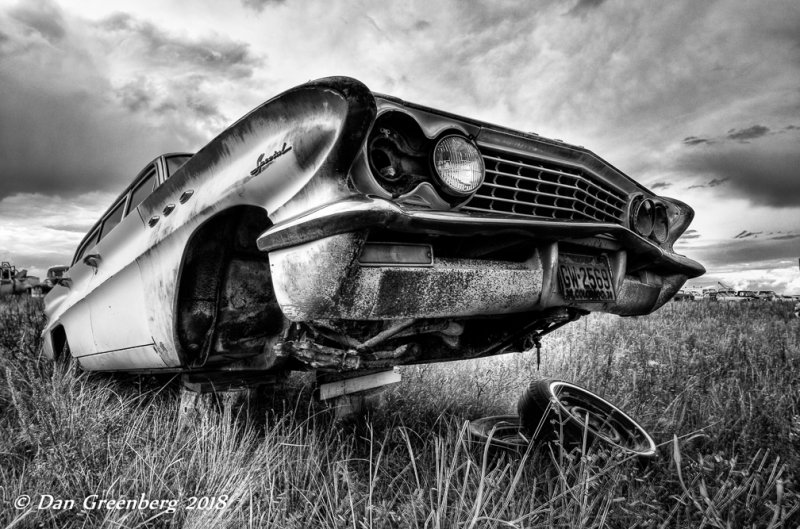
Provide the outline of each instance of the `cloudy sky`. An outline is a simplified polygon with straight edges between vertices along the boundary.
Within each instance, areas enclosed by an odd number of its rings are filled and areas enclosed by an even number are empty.
[[[0,1],[0,257],[41,276],[48,266],[69,262],[79,240],[125,184],[152,158],[165,151],[195,151],[230,123],[267,98],[306,80],[332,75],[355,76],[372,89],[412,101],[586,146],[659,194],[684,200],[696,209],[696,220],[676,249],[703,263],[710,272],[694,285],[713,284],[720,279],[739,288],[768,288],[800,294],[800,3],[795,0],[754,2],[675,0],[667,2],[625,2],[612,0],[512,1],[405,0],[401,2],[309,0],[162,0]]]

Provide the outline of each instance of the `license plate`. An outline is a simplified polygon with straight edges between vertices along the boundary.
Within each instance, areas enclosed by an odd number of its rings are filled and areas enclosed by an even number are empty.
[[[591,256],[567,254],[559,254],[558,276],[563,296],[567,301],[580,301],[601,302],[612,301],[616,299],[613,283],[613,279],[607,257],[603,255],[599,256]]]

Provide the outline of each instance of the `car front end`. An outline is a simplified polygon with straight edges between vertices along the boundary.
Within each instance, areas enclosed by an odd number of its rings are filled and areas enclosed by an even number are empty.
[[[487,355],[525,344],[524,340],[593,311],[627,315],[648,314],[670,300],[688,279],[703,274],[703,266],[674,252],[673,245],[692,221],[693,210],[680,201],[655,195],[585,148],[456,116],[386,96],[375,95],[376,118],[335,193],[300,194],[276,216],[277,222],[258,238],[258,249],[269,253],[272,281],[278,303],[289,320],[309,326],[330,345],[349,348],[367,343],[386,347],[393,338],[410,335],[410,328],[433,328],[445,350],[431,346],[422,360]]]

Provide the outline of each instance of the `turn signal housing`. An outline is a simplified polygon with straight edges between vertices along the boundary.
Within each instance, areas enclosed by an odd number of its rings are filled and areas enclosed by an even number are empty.
[[[631,213],[631,224],[635,232],[645,238],[649,238],[653,232],[655,220],[655,203],[650,199],[642,199],[635,201]]]
[[[652,238],[660,244],[664,243],[667,239],[669,235],[669,220],[666,206],[661,203],[656,203],[654,211],[654,219],[652,233]]]
[[[671,230],[670,207],[670,202],[664,199],[654,198],[646,198],[640,195],[633,199],[630,209],[630,227],[634,232],[643,237],[662,245],[667,242],[670,237]]]

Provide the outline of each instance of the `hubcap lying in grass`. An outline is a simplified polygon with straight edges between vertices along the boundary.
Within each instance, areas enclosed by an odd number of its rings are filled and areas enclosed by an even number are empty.
[[[512,450],[525,450],[532,440],[558,440],[564,447],[582,449],[590,444],[603,445],[625,455],[646,459],[654,457],[656,453],[655,443],[649,434],[634,420],[613,404],[584,388],[564,381],[541,379],[532,382],[520,398],[518,404],[518,416],[494,416],[471,421],[470,431],[474,439]]]

